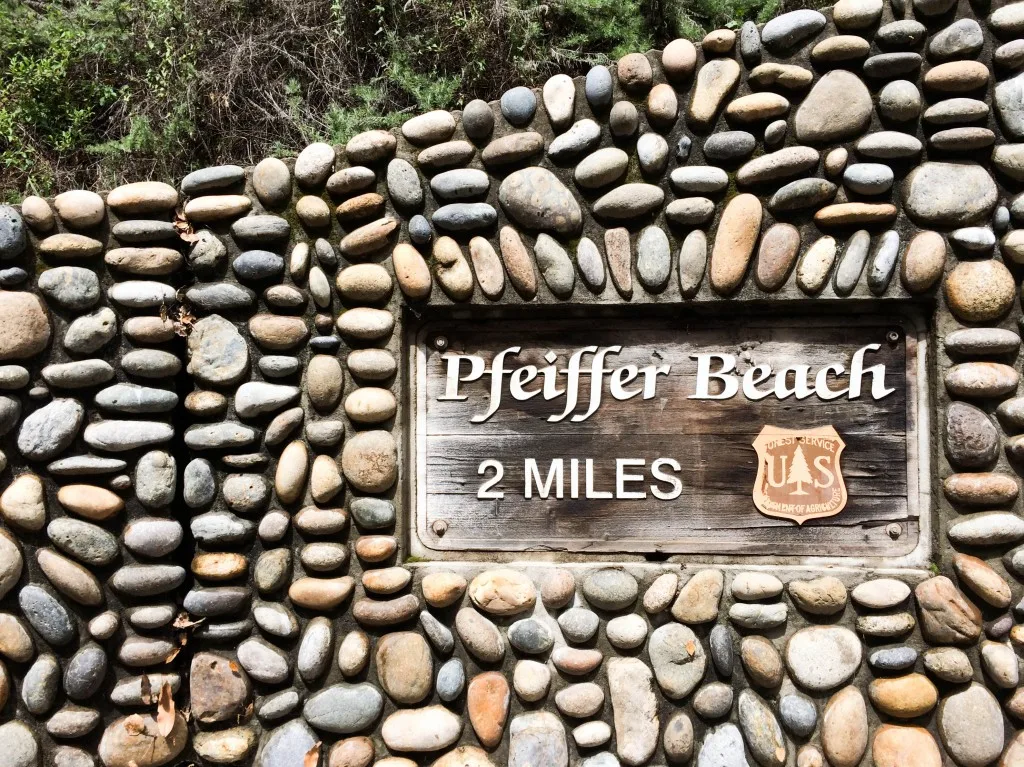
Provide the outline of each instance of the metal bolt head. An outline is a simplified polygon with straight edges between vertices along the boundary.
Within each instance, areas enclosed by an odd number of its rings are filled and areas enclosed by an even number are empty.
[[[896,344],[900,338],[900,333],[896,330],[892,330],[887,333],[887,341],[891,344]]]
[[[439,335],[433,338],[433,345],[435,349],[442,352],[446,350],[448,346],[448,340],[444,335]]]
[[[431,530],[436,536],[441,537],[447,532],[448,524],[445,520],[435,520],[431,525]]]
[[[891,523],[886,526],[886,532],[889,537],[894,540],[898,539],[903,533],[903,528],[900,524],[896,523]]]

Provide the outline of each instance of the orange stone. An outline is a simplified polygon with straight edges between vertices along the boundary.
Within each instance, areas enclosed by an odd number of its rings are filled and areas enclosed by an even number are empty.
[[[509,711],[511,696],[509,685],[503,674],[493,671],[480,674],[471,679],[467,692],[467,706],[470,722],[481,744],[487,748],[494,748],[500,743]]]

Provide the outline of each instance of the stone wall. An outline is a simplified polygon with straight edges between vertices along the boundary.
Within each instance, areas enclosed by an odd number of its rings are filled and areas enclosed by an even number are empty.
[[[314,143],[293,160],[199,170],[175,185],[140,181],[101,195],[79,190],[0,209],[0,417],[3,473],[0,500],[0,763],[8,767],[150,767],[231,763],[264,767],[439,767],[696,764],[702,767],[1024,765],[1024,693],[1018,687],[1024,535],[1016,460],[1024,457],[1024,401],[1017,396],[1024,205],[1024,6],[1022,2],[979,14],[964,0],[843,0],[825,15],[809,10],[636,55],[575,80],[555,75],[538,91],[515,87],[499,101],[413,117],[397,132],[362,133],[342,148]],[[405,487],[403,327],[433,308],[468,315],[545,304],[585,316],[596,305],[662,304],[734,311],[772,302],[866,313],[912,304],[931,315],[933,394],[932,571],[702,561],[536,557],[516,563],[410,561]]]

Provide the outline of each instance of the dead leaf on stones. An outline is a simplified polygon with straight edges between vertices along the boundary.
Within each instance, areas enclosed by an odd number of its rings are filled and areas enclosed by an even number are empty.
[[[183,629],[190,629],[205,622],[205,618],[200,618],[194,621],[189,614],[183,611],[177,615],[172,625],[174,628]]]
[[[143,703],[150,704],[154,702],[152,695],[152,686],[150,678],[146,674],[142,674],[140,680],[140,695]]]
[[[183,210],[179,208],[176,212],[173,225],[179,236],[183,241],[191,244],[198,240],[198,236],[195,233],[191,224],[185,216]]]
[[[169,680],[165,680],[162,684],[159,697],[157,714],[156,719],[157,725],[157,729],[161,737],[166,737],[172,732],[175,722],[175,704],[173,698],[171,685]]]
[[[317,767],[319,760],[322,742],[318,741],[306,752],[303,763],[303,767]]]

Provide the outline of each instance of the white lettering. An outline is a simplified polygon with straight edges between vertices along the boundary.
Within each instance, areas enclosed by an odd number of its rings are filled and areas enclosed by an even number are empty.
[[[698,365],[696,393],[688,398],[693,399],[728,399],[736,395],[739,386],[735,376],[730,374],[735,370],[736,362],[736,356],[728,354],[711,353],[690,355],[697,360]],[[710,381],[714,377],[722,382],[723,387],[721,392],[717,394],[710,394]],[[717,372],[711,373],[711,361],[715,358],[721,361],[723,367]]]
[[[651,494],[661,500],[674,500],[681,495],[683,486],[679,478],[665,472],[661,467],[666,466],[677,472],[681,470],[680,462],[670,458],[660,458],[651,463],[651,473],[655,479],[670,486],[672,490],[666,491],[655,485],[650,486]]]
[[[525,499],[533,498],[533,484],[537,485],[539,498],[546,499],[550,494],[553,483],[556,489],[556,498],[562,499],[564,494],[563,481],[563,459],[553,459],[546,480],[542,483],[536,459],[527,458],[525,462],[525,471],[526,475],[525,486]]]
[[[620,458],[616,460],[616,499],[642,499],[646,498],[646,493],[641,491],[627,491],[625,488],[625,482],[642,482],[645,477],[641,474],[626,474],[625,469],[630,467],[645,466],[645,459],[629,458]]]

